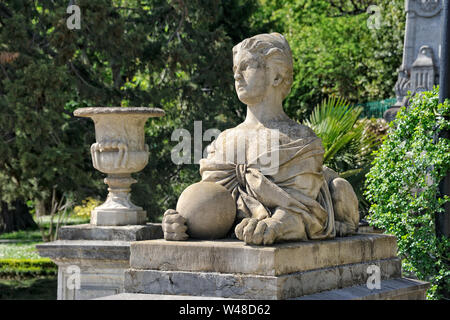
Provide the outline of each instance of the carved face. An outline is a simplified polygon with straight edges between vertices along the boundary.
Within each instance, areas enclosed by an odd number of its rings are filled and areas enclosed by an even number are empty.
[[[234,57],[234,65],[233,67],[235,83],[235,87],[238,97],[243,104],[252,105],[261,102],[264,98],[267,92],[267,77],[265,67],[259,63],[256,57],[246,50],[240,50]]]

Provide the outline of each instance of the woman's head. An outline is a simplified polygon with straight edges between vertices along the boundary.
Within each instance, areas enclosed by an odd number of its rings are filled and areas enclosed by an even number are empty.
[[[291,49],[285,38],[280,33],[272,33],[270,34],[261,34],[244,40],[238,44],[233,49],[233,66],[236,82],[236,89],[239,97],[241,98],[239,90],[244,91],[243,86],[249,84],[244,81],[255,82],[254,90],[257,90],[256,86],[262,87],[261,83],[256,82],[261,81],[261,74],[265,73],[265,85],[272,85],[280,90],[282,100],[289,94],[293,80],[293,65]],[[254,68],[253,73],[251,70],[245,74],[247,67]],[[239,81],[242,81],[243,85],[239,85]]]

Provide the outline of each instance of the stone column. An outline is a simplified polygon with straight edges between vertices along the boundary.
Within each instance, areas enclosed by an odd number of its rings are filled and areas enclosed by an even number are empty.
[[[407,95],[409,90],[414,94],[421,91],[432,89],[433,85],[438,84],[439,70],[439,52],[441,43],[440,34],[440,30],[442,6],[442,0],[405,0],[406,22],[402,63],[398,70],[398,79],[394,88],[397,100],[395,104],[388,109],[383,116],[388,121],[392,121],[401,107],[408,105]],[[426,51],[426,55],[431,57],[431,65],[427,66],[431,68],[432,72],[428,70],[427,73],[432,75],[428,82],[426,87],[420,86],[416,86],[416,82],[411,78],[412,74],[421,71],[416,69],[423,69],[421,63],[414,64],[424,56],[423,51]]]
[[[41,256],[51,258],[58,266],[58,283],[57,296],[58,300],[81,300],[97,298],[124,292],[124,273],[129,267],[130,248],[131,242],[138,241],[163,238],[163,232],[160,224],[149,223],[145,225],[123,226],[95,226],[88,224],[62,227],[59,232],[59,240],[35,246]]]

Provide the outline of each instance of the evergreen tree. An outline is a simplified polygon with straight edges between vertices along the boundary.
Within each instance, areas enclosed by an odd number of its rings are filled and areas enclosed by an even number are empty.
[[[302,121],[310,114],[313,108],[323,100],[333,95],[344,98],[352,103],[359,103],[395,97],[393,89],[397,76],[397,69],[401,64],[405,23],[404,0],[363,0],[359,1],[345,0],[295,0],[291,1],[261,0],[262,5],[255,18],[254,22],[259,28],[264,27],[284,34],[291,45],[294,59],[294,81],[292,89],[284,104],[286,112],[292,117]]]
[[[149,0],[83,0],[71,2],[79,6],[81,14],[80,29],[68,29],[67,1],[40,1],[12,0],[0,3],[0,49],[3,59],[0,65],[0,199],[10,204],[16,200],[33,201],[35,208],[49,208],[53,188],[60,199],[64,195],[77,201],[93,193],[105,197],[106,187],[102,182],[102,174],[93,169],[88,148],[95,140],[92,120],[73,117],[73,109],[87,106],[135,106],[160,107],[166,111],[166,117],[148,120],[146,140],[150,147],[150,161],[144,171],[140,173],[133,192],[135,203],[144,206],[153,218],[161,215],[164,209],[175,205],[176,198],[184,187],[199,177],[197,165],[176,165],[171,161],[170,152],[176,143],[170,140],[173,129],[184,128],[193,133],[194,120],[201,120],[204,129],[228,127],[243,118],[243,107],[234,96],[231,51],[233,44],[252,34],[248,20],[255,8],[254,1],[198,0],[183,1]]]

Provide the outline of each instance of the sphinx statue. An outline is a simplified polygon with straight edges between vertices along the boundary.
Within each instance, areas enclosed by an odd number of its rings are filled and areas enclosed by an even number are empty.
[[[229,191],[236,205],[236,215],[230,236],[254,245],[266,245],[286,241],[317,240],[349,235],[357,231],[359,221],[358,200],[351,185],[332,170],[323,166],[324,150],[321,141],[311,129],[292,120],[283,111],[282,102],[290,91],[293,81],[293,63],[291,50],[286,40],[280,33],[259,34],[244,40],[233,48],[233,68],[236,92],[240,101],[247,105],[246,120],[234,128],[223,131],[207,148],[207,157],[200,161],[200,172],[203,182],[213,182],[222,186]],[[162,223],[165,240],[187,240],[189,232],[185,218],[175,210],[171,209],[165,212]]]

